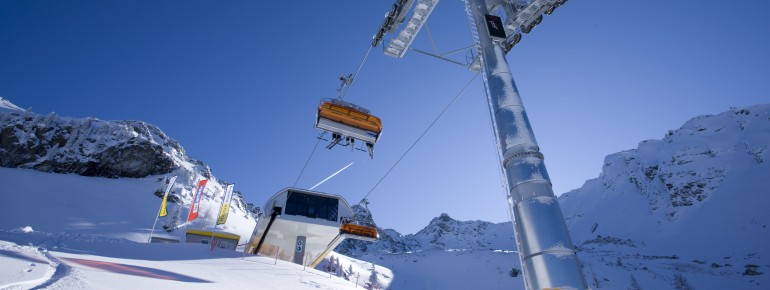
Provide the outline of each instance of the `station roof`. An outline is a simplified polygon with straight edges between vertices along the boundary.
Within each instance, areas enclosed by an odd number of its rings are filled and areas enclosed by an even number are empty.
[[[192,234],[204,236],[212,236],[220,238],[224,238],[228,239],[239,240],[241,236],[221,231],[208,230],[202,229],[188,229],[185,234]]]

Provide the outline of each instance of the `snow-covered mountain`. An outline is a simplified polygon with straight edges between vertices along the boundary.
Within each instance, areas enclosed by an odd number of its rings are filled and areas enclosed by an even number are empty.
[[[600,177],[587,181],[583,187],[562,195],[560,201],[574,239],[578,241],[590,240],[599,235],[611,234],[642,241],[669,246],[673,243],[683,246],[697,242],[715,247],[728,244],[750,251],[768,248],[756,242],[758,238],[770,238],[770,230],[763,235],[758,235],[770,221],[770,213],[765,209],[770,203],[770,198],[766,194],[770,188],[770,149],[770,104],[745,108],[735,108],[715,116],[701,116],[692,119],[676,130],[670,130],[662,140],[649,140],[641,142],[637,148],[606,156]],[[654,241],[643,238],[652,233],[657,234]],[[610,220],[606,217],[624,217]],[[731,233],[717,236],[713,233]]]
[[[593,270],[589,270],[596,279],[593,284],[612,288],[629,287],[632,277],[642,285],[667,285],[659,280],[677,280],[688,279],[695,289],[744,289],[768,287],[770,279],[766,273],[770,267],[770,173],[770,105],[758,105],[744,108],[733,108],[717,115],[695,117],[676,130],[669,130],[661,140],[649,140],[639,143],[638,148],[609,155],[605,159],[601,175],[595,179],[589,180],[580,188],[562,195],[559,199],[573,239],[584,252],[580,255]],[[620,280],[608,277],[620,275]]]
[[[0,167],[21,168],[58,173],[72,173],[84,176],[115,178],[154,178],[157,183],[156,188],[143,193],[162,196],[162,177],[177,175],[178,177],[171,194],[170,215],[158,222],[170,232],[183,224],[183,215],[191,203],[197,181],[203,179],[209,180],[201,202],[203,217],[195,220],[193,226],[208,227],[213,225],[218,205],[224,192],[225,182],[217,179],[205,163],[188,157],[182,146],[155,126],[141,121],[108,121],[91,118],[78,119],[58,116],[54,113],[43,115],[19,108],[8,100],[0,98]],[[253,224],[259,208],[245,201],[237,191],[231,205],[236,214],[244,217]],[[244,225],[239,229],[241,236],[246,237],[251,234],[251,229]]]
[[[24,110],[12,110],[1,115],[0,124],[0,167],[28,168],[46,172],[65,173],[74,173],[85,176],[96,176],[113,178],[124,177],[141,177],[171,173],[178,165],[187,161],[182,147],[175,141],[167,136],[155,126],[139,121],[105,121],[94,118],[79,119],[60,117],[53,113],[46,115],[40,115]],[[210,170],[204,168],[203,172],[210,176]],[[10,104],[9,108],[19,108]]]

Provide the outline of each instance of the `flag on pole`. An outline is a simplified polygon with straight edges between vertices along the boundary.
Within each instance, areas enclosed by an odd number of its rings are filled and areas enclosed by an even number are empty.
[[[225,223],[228,216],[230,204],[233,196],[233,190],[234,184],[228,184],[225,190],[225,194],[223,195],[222,204],[220,210],[218,219],[216,225],[220,225]]]
[[[177,176],[173,176],[169,181],[168,179],[168,185],[165,191],[165,193],[162,200],[161,208],[159,213],[159,217],[163,217],[167,215],[167,199],[171,188],[175,182]]]
[[[149,236],[148,243],[151,243],[155,227],[159,218],[167,215],[166,205],[167,201],[168,194],[175,181],[177,178],[177,176],[175,176],[170,179],[171,180],[167,180],[168,184],[164,194],[162,203],[157,216],[156,217],[152,230]]]
[[[190,212],[187,220],[190,221],[197,219],[200,203],[200,201],[204,192],[207,181],[207,180],[204,179],[199,182],[194,197],[193,202],[191,206]]]

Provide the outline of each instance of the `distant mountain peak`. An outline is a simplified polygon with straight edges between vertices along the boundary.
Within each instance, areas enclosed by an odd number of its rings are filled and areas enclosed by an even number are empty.
[[[437,217],[432,219],[429,225],[438,224],[444,224],[453,222],[457,222],[446,213],[442,213]]]
[[[426,250],[453,250],[457,249],[470,250],[487,250],[491,249],[506,250],[512,250],[516,248],[510,223],[502,223],[496,224],[489,222],[475,220],[471,221],[459,221],[452,218],[446,213],[442,213],[437,217],[432,219],[428,225],[415,234],[403,235],[391,229],[378,229],[380,234],[380,240],[376,242],[366,242],[354,240],[346,240],[335,249],[336,252],[352,256],[359,256],[378,253],[399,253],[414,252]]]

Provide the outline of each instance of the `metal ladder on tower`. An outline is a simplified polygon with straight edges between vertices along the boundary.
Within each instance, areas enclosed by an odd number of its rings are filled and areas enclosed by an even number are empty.
[[[471,71],[477,71],[481,73],[486,95],[489,100],[488,87],[487,83],[488,81],[488,76],[483,68],[484,64],[484,60],[480,53],[481,47],[478,31],[473,15],[470,5],[469,0],[463,0],[464,5],[467,18],[470,30],[474,43],[475,49],[475,53],[472,52],[470,61],[468,61]],[[478,64],[473,62],[478,58]],[[497,134],[495,131],[495,135]]]
[[[467,59],[468,66],[471,71],[480,72],[486,88],[486,83],[487,77],[485,72],[481,69],[483,65],[480,53],[480,41],[476,24],[473,20],[472,12],[470,8],[470,4],[468,0],[463,0],[467,20],[468,20],[469,27],[474,43],[475,49],[475,53],[471,49],[471,55]]]

